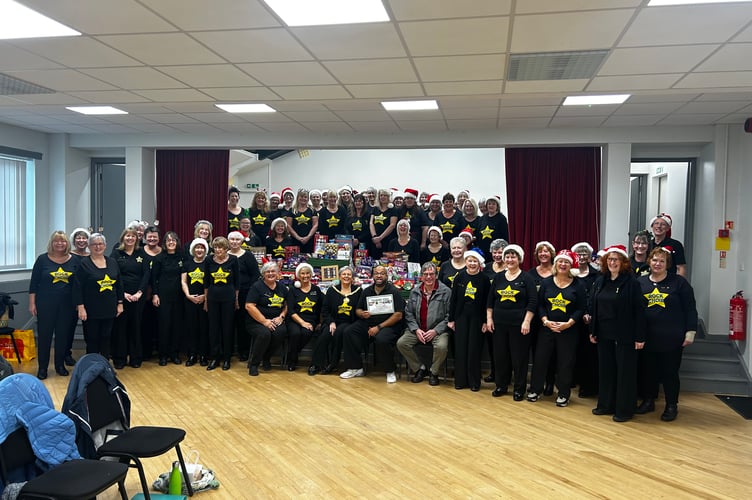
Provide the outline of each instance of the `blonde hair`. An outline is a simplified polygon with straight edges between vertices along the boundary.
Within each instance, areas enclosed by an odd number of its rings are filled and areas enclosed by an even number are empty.
[[[65,256],[69,254],[71,249],[71,244],[69,239],[65,232],[60,230],[55,230],[51,235],[48,242],[47,249],[47,253],[52,253],[52,245],[55,239],[63,239],[66,244]]]

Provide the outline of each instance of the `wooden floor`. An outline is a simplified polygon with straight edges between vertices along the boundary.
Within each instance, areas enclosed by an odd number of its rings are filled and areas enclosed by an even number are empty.
[[[184,427],[188,433],[183,449],[199,449],[202,463],[215,471],[222,487],[199,495],[200,499],[283,498],[624,498],[750,498],[750,473],[752,469],[752,421],[744,420],[711,394],[682,393],[678,420],[669,424],[659,421],[659,411],[623,424],[590,414],[595,400],[573,398],[568,408],[556,408],[551,396],[534,403],[513,401],[511,397],[491,398],[491,383],[477,393],[455,390],[451,382],[435,387],[413,384],[403,378],[397,384],[387,385],[383,373],[376,371],[364,378],[342,380],[335,375],[309,377],[303,368],[291,374],[278,368],[252,379],[239,361],[228,372],[173,365],[161,368],[152,360],[138,369],[125,368],[118,373],[132,400],[132,425],[163,425]],[[45,383],[59,409],[68,380],[52,373]],[[170,469],[171,455],[146,460],[149,480]],[[129,473],[127,487],[130,498],[139,491],[136,471]],[[20,371],[36,374],[35,362],[24,364]],[[99,498],[117,499],[114,489]]]

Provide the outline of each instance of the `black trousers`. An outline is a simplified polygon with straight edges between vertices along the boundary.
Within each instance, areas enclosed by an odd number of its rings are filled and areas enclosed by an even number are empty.
[[[681,363],[683,351],[683,346],[677,349],[665,352],[658,352],[644,351],[646,389],[645,398],[657,399],[660,384],[663,384],[666,404],[678,404],[678,397],[680,389],[680,382],[679,371]]]
[[[110,355],[111,337],[114,322],[114,318],[97,319],[91,318],[84,322],[84,330],[87,354],[92,353],[98,353],[109,359]]]
[[[598,408],[613,410],[617,416],[630,417],[634,414],[637,394],[637,352],[634,347],[634,342],[620,342],[615,340],[599,338],[597,346],[599,357],[599,387]]]
[[[178,299],[174,301],[161,301],[158,310],[159,331],[158,340],[158,352],[160,357],[168,357],[177,356],[180,350],[180,343],[184,330],[183,321],[184,315],[183,304],[182,300]]]
[[[222,359],[229,362],[232,353],[233,330],[232,330],[235,310],[234,301],[221,302],[217,301],[208,301],[209,346],[210,350],[209,356],[213,359]]]
[[[396,370],[395,356],[397,340],[401,334],[401,323],[390,327],[382,328],[372,339],[368,334],[369,325],[366,321],[358,320],[345,332],[343,345],[344,351],[345,369],[358,369],[363,367],[362,353],[366,350],[370,342],[374,342],[376,360],[383,368],[387,374]]]
[[[246,298],[248,293],[247,289],[243,290],[239,290],[238,301],[240,308],[235,311],[233,331],[237,348],[237,352],[239,356],[246,356],[250,353],[251,338],[246,328],[246,320],[248,314],[244,307]]]
[[[292,320],[287,321],[288,340],[287,361],[288,365],[297,365],[299,355],[302,350],[317,332],[314,326],[314,330],[307,330]]]
[[[455,350],[455,387],[480,387],[481,381],[481,349],[483,341],[481,330],[484,318],[477,314],[467,312],[459,315],[455,320],[454,346]]]
[[[330,364],[334,366],[339,364],[343,348],[343,340],[352,323],[341,323],[336,326],[335,332],[331,333],[329,324],[322,325],[320,333],[316,339],[313,351],[311,364],[318,367],[324,367]]]
[[[496,365],[495,380],[496,386],[500,388],[507,388],[514,374],[513,385],[513,391],[523,393],[526,389],[529,362],[530,340],[530,334],[522,335],[520,326],[512,325],[506,325],[494,322],[495,330],[493,334],[494,357]]]
[[[186,348],[188,355],[208,356],[209,352],[208,327],[208,316],[203,304],[196,304],[186,299],[184,307],[187,337],[186,342]]]
[[[543,326],[539,331],[538,339],[531,380],[531,392],[542,394],[551,357],[556,355],[556,372],[555,381],[559,395],[568,398],[570,397],[577,346],[577,333],[575,328],[570,328],[561,333],[555,333]]]
[[[39,368],[48,368],[51,349],[54,335],[54,368],[64,367],[64,359],[67,354],[67,345],[72,341],[77,313],[70,300],[37,300],[36,304],[37,310],[37,356]]]
[[[246,322],[248,332],[253,340],[252,352],[250,354],[250,366],[258,366],[262,361],[269,362],[272,355],[277,352],[284,342],[288,335],[287,325],[284,322],[273,331],[270,330],[265,326],[259,323],[249,316]]]
[[[142,361],[143,350],[141,332],[142,319],[145,302],[143,297],[136,302],[123,301],[123,313],[115,319],[114,327],[112,337],[112,354],[114,362],[125,364],[129,355],[131,363],[137,363]]]
[[[578,330],[578,345],[575,369],[575,377],[574,382],[580,386],[580,391],[592,395],[598,394],[599,388],[599,359],[598,346],[589,341],[589,327],[583,323],[578,322],[577,326]]]

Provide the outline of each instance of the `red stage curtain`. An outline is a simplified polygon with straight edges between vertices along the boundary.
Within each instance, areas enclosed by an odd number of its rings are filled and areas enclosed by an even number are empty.
[[[227,227],[227,195],[229,179],[229,150],[157,150],[156,155],[156,210],[162,237],[166,231],[175,231],[179,236],[183,244],[192,242],[196,220],[204,219],[213,223],[213,236],[226,235]]]
[[[508,216],[511,243],[520,244],[527,254],[523,267],[527,269],[535,266],[533,251],[536,243],[543,240],[551,242],[557,250],[570,247],[577,242],[586,241],[599,250],[600,211],[601,148],[596,147],[556,148],[509,148],[505,149]]]

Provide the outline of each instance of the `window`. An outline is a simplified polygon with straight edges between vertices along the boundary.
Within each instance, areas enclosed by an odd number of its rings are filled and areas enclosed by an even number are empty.
[[[2,238],[0,238],[0,271],[30,268],[34,261],[35,239],[35,209],[34,205],[35,195],[34,159],[5,154],[0,150],[0,185],[3,189],[0,193],[0,228],[2,228]]]

